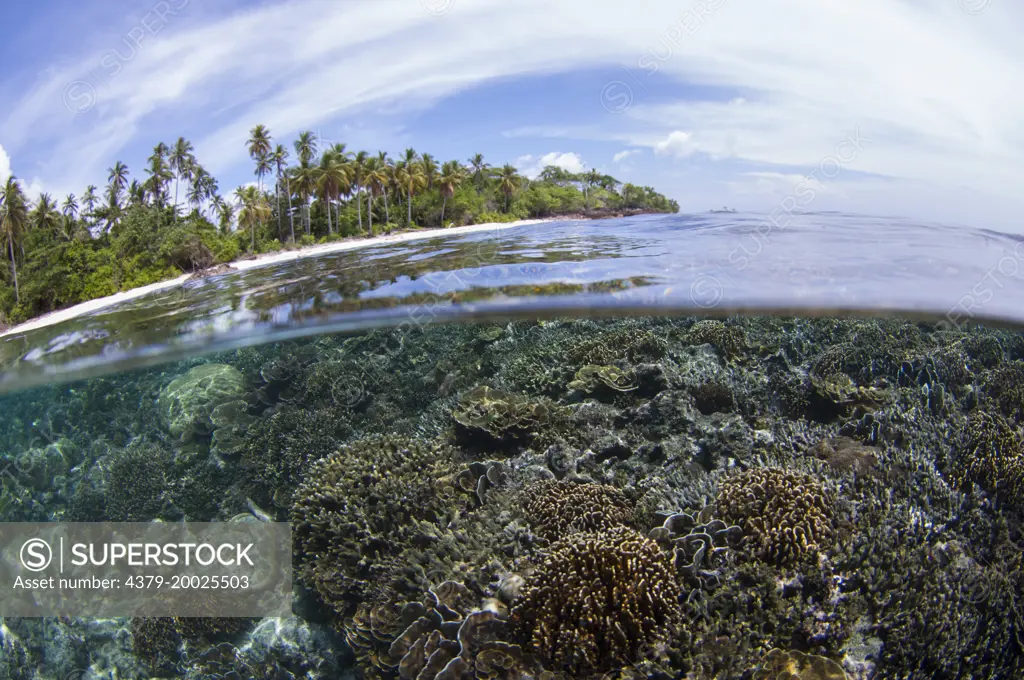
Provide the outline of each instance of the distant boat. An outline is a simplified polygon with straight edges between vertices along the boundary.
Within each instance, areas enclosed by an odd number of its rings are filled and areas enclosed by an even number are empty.
[[[712,213],[736,213],[737,211],[732,208],[724,207],[721,209],[713,209],[709,211]]]

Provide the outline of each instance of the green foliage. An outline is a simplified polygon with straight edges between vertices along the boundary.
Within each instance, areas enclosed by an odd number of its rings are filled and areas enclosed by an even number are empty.
[[[191,143],[181,137],[172,145],[158,144],[149,160],[146,178],[134,179],[123,162],[113,164],[106,185],[88,187],[79,200],[71,194],[62,206],[45,194],[32,202],[16,178],[10,178],[0,189],[0,199],[6,207],[2,226],[4,266],[0,268],[0,325],[14,323],[60,308],[229,262],[247,254],[258,254],[407,229],[447,227],[613,210],[678,211],[678,205],[649,187],[638,187],[592,170],[580,174],[549,166],[534,180],[526,179],[511,165],[497,167],[485,164],[479,154],[467,165],[454,160],[441,162],[411,149],[397,162],[385,154],[349,153],[340,145],[319,152],[313,132],[301,133],[296,167],[274,149],[266,126],[257,126],[267,137],[247,150],[256,164],[263,187],[240,186],[229,199],[219,194],[216,180],[196,161]],[[195,179],[177,182],[179,169],[188,167]]]

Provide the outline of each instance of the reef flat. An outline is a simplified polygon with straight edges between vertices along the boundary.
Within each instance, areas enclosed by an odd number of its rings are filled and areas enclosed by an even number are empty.
[[[1024,536],[1024,336],[980,327],[954,329],[897,320],[664,317],[425,326],[254,347],[140,371],[9,395],[1,400],[0,449],[7,465],[0,506],[4,521],[278,520],[294,525],[295,617],[287,619],[5,619],[0,626],[0,678],[274,678],[751,678],[852,679],[1024,677]]]

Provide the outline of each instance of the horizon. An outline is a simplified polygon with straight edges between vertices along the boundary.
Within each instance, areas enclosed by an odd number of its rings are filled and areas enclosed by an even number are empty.
[[[386,151],[395,158],[406,147],[463,163],[476,152],[496,167],[510,162],[529,178],[547,164],[578,172],[592,168],[626,182],[654,187],[691,213],[726,207],[763,214],[782,209],[892,215],[1022,233],[1017,223],[1024,143],[1016,123],[1024,109],[1024,67],[1012,29],[1024,16],[1024,8],[988,0],[867,0],[855,7],[820,6],[807,0],[698,0],[686,4],[646,1],[639,11],[609,3],[567,2],[554,8],[531,0],[509,7],[491,0],[413,0],[384,3],[295,0],[250,6],[228,1],[211,8],[189,0],[134,3],[118,0],[97,8],[48,0],[12,14],[20,34],[0,48],[12,68],[0,83],[0,98],[11,104],[0,121],[0,181],[14,173],[34,201],[42,190],[59,200],[105,181],[107,168],[122,160],[138,178],[154,145],[184,136],[195,144],[195,157],[219,180],[222,195],[256,180],[244,143],[252,126],[262,124],[287,148],[301,130],[311,129],[326,143],[343,142],[349,150]]]

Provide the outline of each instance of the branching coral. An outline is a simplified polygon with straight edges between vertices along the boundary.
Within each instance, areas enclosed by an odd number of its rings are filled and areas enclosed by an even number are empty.
[[[295,494],[292,516],[295,548],[301,577],[330,605],[344,615],[356,599],[372,600],[388,594],[396,570],[400,569],[402,553],[430,539],[439,527],[445,527],[459,511],[472,503],[472,497],[455,486],[453,452],[445,446],[415,439],[372,437],[345,446],[335,453],[313,465]]]
[[[1019,506],[1024,504],[1024,438],[1003,416],[980,411],[968,419],[963,450],[954,462],[950,475],[953,485],[960,487],[969,482],[976,483],[988,491],[999,491],[1012,503]]]
[[[1024,362],[1017,361],[1000,367],[993,371],[985,387],[985,394],[1002,414],[1018,423],[1024,422]]]
[[[743,330],[736,326],[727,325],[721,321],[713,319],[708,319],[695,322],[686,333],[685,339],[688,344],[695,345],[709,344],[716,348],[725,358],[731,359],[740,355],[746,347],[746,339]]]
[[[616,527],[602,532],[573,534],[557,542],[527,581],[511,612],[511,621],[518,634],[549,670],[581,677],[638,661],[664,644],[680,621],[680,588],[671,562],[655,542],[628,528]]]
[[[765,468],[755,468],[723,479],[715,503],[723,519],[729,523],[739,525],[743,531],[743,545],[765,561],[783,565],[793,564],[805,556],[815,554],[828,545],[832,535],[832,508],[823,485],[808,475],[793,471]]]
[[[633,505],[620,490],[612,486],[600,484],[579,484],[563,481],[543,480],[527,486],[522,493],[522,503],[528,522],[539,536],[552,541],[577,532],[596,531],[628,524],[633,518]]]
[[[138,442],[113,455],[110,465],[105,496],[106,517],[111,521],[133,522],[148,521],[158,518],[167,505],[172,462],[171,456],[167,450],[156,444]]]

